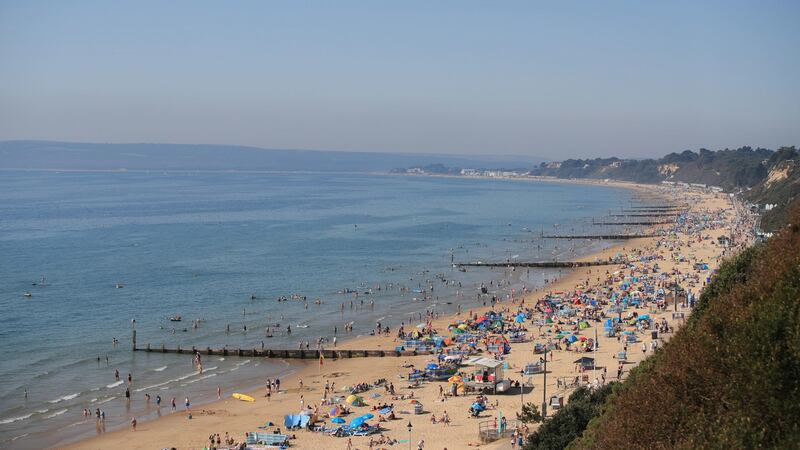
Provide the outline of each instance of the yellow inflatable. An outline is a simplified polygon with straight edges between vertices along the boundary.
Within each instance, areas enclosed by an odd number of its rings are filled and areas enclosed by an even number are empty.
[[[253,402],[256,400],[252,397],[244,394],[238,393],[234,393],[233,392],[232,397],[242,401]]]

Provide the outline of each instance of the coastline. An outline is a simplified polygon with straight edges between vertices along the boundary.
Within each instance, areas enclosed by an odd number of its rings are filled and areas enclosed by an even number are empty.
[[[431,356],[418,356],[410,358],[395,357],[352,359],[325,361],[321,369],[316,362],[309,362],[283,381],[281,394],[273,395],[269,402],[265,401],[263,389],[246,393],[257,399],[255,404],[240,402],[229,397],[231,393],[225,393],[222,399],[193,408],[193,418],[189,421],[184,411],[141,423],[136,431],[137,441],[146,434],[154,434],[146,442],[136,443],[130,441],[130,431],[125,427],[69,444],[66,448],[104,448],[125,441],[130,448],[152,448],[155,441],[167,438],[166,430],[173,430],[177,427],[200,429],[222,433],[226,431],[237,437],[255,429],[254,412],[279,425],[281,416],[295,411],[299,388],[296,384],[299,379],[307,380],[302,393],[313,399],[308,403],[316,403],[315,392],[324,379],[347,381],[353,373],[363,374],[359,381],[371,381],[378,378],[392,379],[390,374],[405,371],[399,366],[407,361],[422,365]],[[570,290],[584,277],[582,269],[571,269],[559,279],[525,295],[525,299],[534,299],[548,292]],[[337,349],[393,349],[392,337],[362,336],[347,339],[339,343]],[[613,245],[601,251],[587,254],[577,259],[588,261],[637,248],[643,248],[652,243],[653,238],[637,238]],[[655,186],[621,182],[611,185],[660,194]],[[207,437],[202,434],[188,439],[186,445],[175,448],[201,448]],[[458,319],[458,314],[437,318],[433,323],[435,328],[441,328]],[[473,312],[484,311],[490,308],[478,307]],[[172,443],[164,442],[164,446],[176,446],[173,438]],[[190,436],[199,431],[186,431]],[[525,344],[511,344],[513,348]],[[299,444],[294,444],[299,448],[306,448]],[[300,432],[299,437],[308,433]],[[600,184],[594,182],[584,184]],[[605,187],[610,183],[602,183]]]

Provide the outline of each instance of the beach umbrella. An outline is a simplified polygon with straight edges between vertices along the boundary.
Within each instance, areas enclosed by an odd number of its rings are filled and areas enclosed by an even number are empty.
[[[454,375],[448,379],[448,382],[453,383],[459,383],[463,381],[463,379],[462,377],[458,375]]]
[[[366,420],[368,420],[374,418],[374,415],[370,413],[368,413],[361,416],[360,417]]]
[[[346,422],[345,419],[344,419],[340,417],[336,417],[331,420],[332,423],[341,424],[345,423]]]
[[[413,399],[409,401],[409,404],[414,404],[419,403],[419,401],[415,399]]]
[[[357,417],[351,421],[350,426],[352,428],[356,428],[361,426],[361,425],[367,420],[362,417]]]

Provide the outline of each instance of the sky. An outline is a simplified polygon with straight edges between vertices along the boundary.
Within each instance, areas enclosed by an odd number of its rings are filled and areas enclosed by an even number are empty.
[[[796,1],[436,1],[176,1],[0,0],[0,140],[33,139],[102,142],[200,143],[248,145],[271,148],[470,154],[530,155],[551,159],[609,156],[650,157],[684,149],[800,145],[800,2]]]

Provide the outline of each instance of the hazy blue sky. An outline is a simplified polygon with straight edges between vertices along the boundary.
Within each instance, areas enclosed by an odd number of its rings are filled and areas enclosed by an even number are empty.
[[[800,145],[800,1],[627,1],[467,2],[459,1],[270,2],[266,1],[0,1],[0,138],[119,142],[225,143],[285,148],[536,155],[557,159],[573,156],[649,156],[687,148]]]

